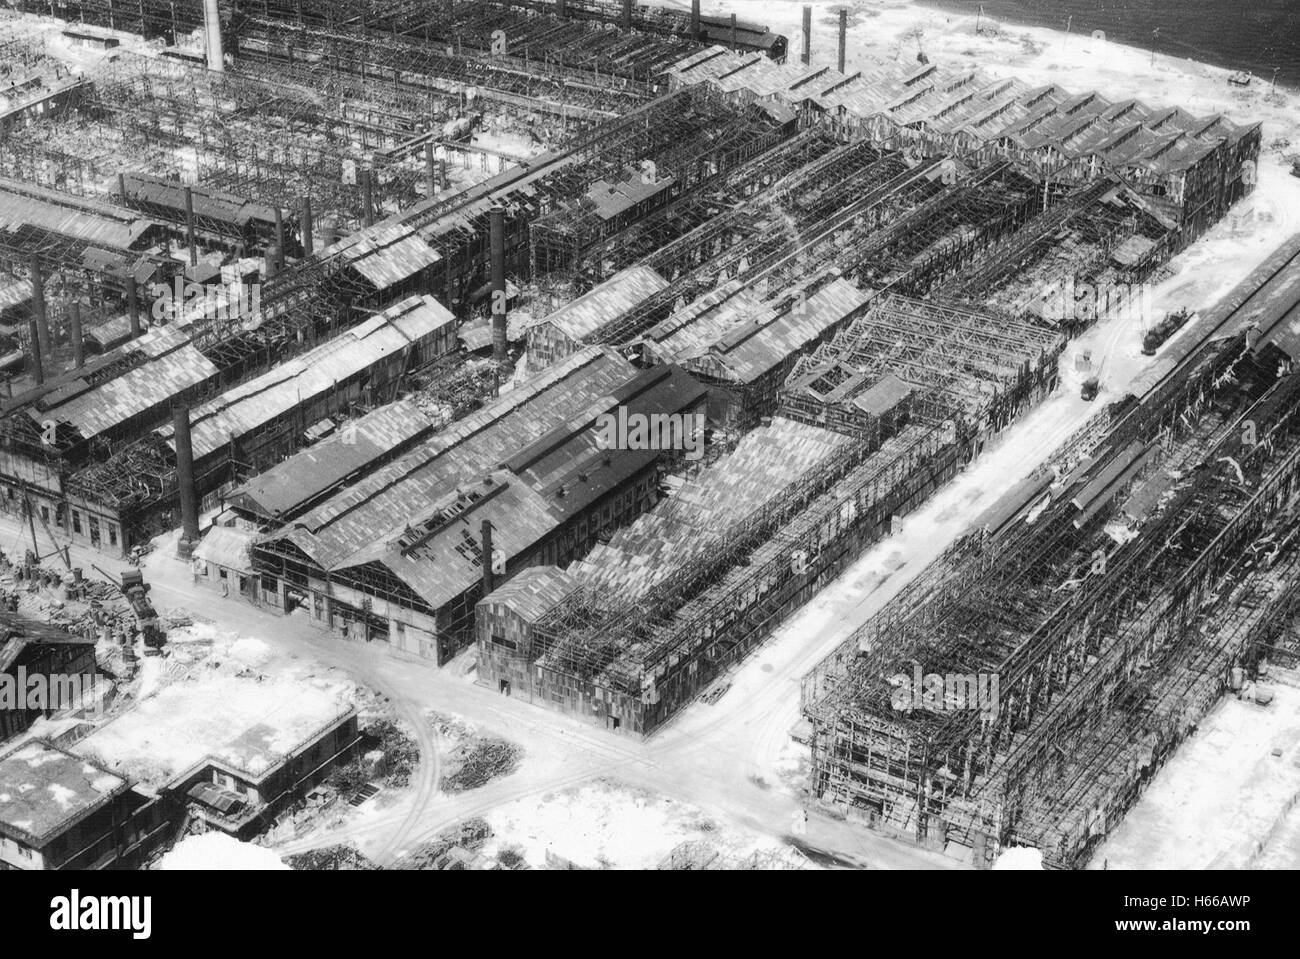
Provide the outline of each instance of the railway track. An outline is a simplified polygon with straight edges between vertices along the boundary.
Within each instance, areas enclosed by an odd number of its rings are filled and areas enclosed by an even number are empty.
[[[1095,448],[1108,443],[1120,449],[1134,436],[1140,433],[1142,424],[1160,416],[1175,395],[1197,374],[1213,367],[1236,336],[1255,324],[1259,330],[1255,347],[1271,341],[1291,318],[1300,317],[1300,233],[1283,243],[1252,274],[1185,328],[1184,334],[1170,341],[1160,352],[1156,369],[1136,382],[1125,401],[1129,407],[1108,423],[1113,407],[1099,414],[1047,459],[1042,476],[1026,481],[1007,493],[1008,497],[1018,498],[994,508],[1003,521],[989,533],[999,534],[1040,501],[1053,465],[1081,460],[1087,446]]]

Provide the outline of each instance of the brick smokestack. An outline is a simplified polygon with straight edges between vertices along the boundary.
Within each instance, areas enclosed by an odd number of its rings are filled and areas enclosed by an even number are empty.
[[[276,246],[275,267],[276,271],[284,269],[285,264],[285,230],[282,209],[277,205],[275,209],[275,242]]]
[[[131,336],[136,337],[140,336],[142,331],[137,287],[134,275],[129,273],[126,278],[126,284]]]
[[[483,520],[481,527],[482,551],[483,581],[484,598],[494,592],[495,584],[495,576],[492,563],[493,547],[493,528],[489,520]]]
[[[83,368],[85,359],[84,337],[81,319],[80,304],[73,300],[68,306],[74,363],[76,369]]]
[[[701,32],[701,0],[692,0],[691,13],[691,22],[690,26],[691,34],[691,39],[698,40]]]
[[[622,29],[627,31],[632,29],[635,0],[623,0],[622,21]]]
[[[33,313],[29,320],[29,354],[31,371],[37,385],[43,384],[44,380],[43,358],[37,321]]]
[[[208,69],[218,72],[224,72],[224,52],[221,31],[219,5],[218,0],[203,0],[203,8],[205,35],[205,49]]]
[[[845,8],[840,10],[839,15],[838,53],[837,66],[839,73],[846,73],[846,55],[848,20],[848,10]]]
[[[362,176],[363,225],[368,228],[374,225],[373,181],[371,169],[362,169]]]
[[[425,143],[425,158],[427,186],[427,193],[429,198],[435,197],[439,191],[438,167],[435,155],[435,148],[432,140]]]
[[[199,537],[199,521],[198,500],[195,481],[190,418],[188,408],[180,406],[175,409],[173,421],[175,447],[177,463],[177,478],[182,521],[182,540],[192,545],[197,544]]]
[[[812,9],[810,6],[803,6],[803,29],[801,62],[805,65],[810,64],[811,56],[811,43]]]
[[[183,190],[186,222],[186,233],[189,250],[189,262],[192,267],[197,264],[197,248],[195,230],[192,190],[190,186],[185,186]]]
[[[35,323],[36,339],[43,358],[52,359],[52,349],[44,291],[44,278],[38,254],[32,254],[30,261],[31,285],[31,313]]]
[[[505,208],[496,203],[490,210],[490,264],[491,288],[490,300],[494,360],[503,361],[507,359],[507,340],[508,318],[506,307],[506,273]]]
[[[311,256],[314,252],[312,210],[310,196],[304,195],[301,202],[300,229],[302,236],[302,245],[305,256]]]

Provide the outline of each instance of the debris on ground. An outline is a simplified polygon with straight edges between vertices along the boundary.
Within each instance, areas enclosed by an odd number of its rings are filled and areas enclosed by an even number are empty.
[[[397,861],[392,868],[407,870],[493,870],[505,868],[524,868],[522,855],[515,857],[507,856],[506,861],[485,855],[481,851],[492,834],[490,826],[484,819],[473,818],[441,833],[432,840],[423,843],[412,852]]]
[[[440,787],[445,793],[456,793],[478,788],[514,772],[522,761],[523,751],[518,745],[503,739],[480,734],[474,726],[459,718],[428,711],[429,720],[440,741],[441,776]]]
[[[285,861],[293,870],[373,871],[381,868],[363,854],[352,844],[338,844],[287,857]]]
[[[382,718],[361,727],[362,744],[353,759],[332,769],[327,779],[329,785],[343,795],[351,796],[367,785],[377,785],[382,788],[400,789],[408,785],[419,760],[419,749],[415,741],[400,724],[391,719]]]

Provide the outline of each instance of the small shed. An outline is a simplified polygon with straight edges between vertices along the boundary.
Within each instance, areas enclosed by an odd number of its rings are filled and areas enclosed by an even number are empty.
[[[206,583],[227,593],[236,593],[252,598],[257,595],[251,552],[258,535],[255,530],[237,527],[214,526],[205,535],[194,553],[195,573],[198,581]]]

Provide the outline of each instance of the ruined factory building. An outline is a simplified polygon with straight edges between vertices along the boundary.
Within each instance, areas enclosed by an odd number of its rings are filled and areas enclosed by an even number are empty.
[[[585,554],[604,534],[636,517],[657,499],[661,465],[683,455],[680,450],[598,448],[598,417],[623,409],[634,415],[702,413],[706,391],[687,374],[671,365],[641,371],[609,349],[590,347],[537,375],[451,427],[415,444],[410,452],[343,487],[305,512],[278,491],[317,501],[328,476],[313,478],[317,454],[311,450],[285,463],[272,486],[247,487],[238,497],[278,516],[291,516],[284,528],[270,532],[253,550],[263,603],[287,612],[304,605],[318,624],[355,637],[384,640],[398,650],[443,662],[472,638],[472,611],[487,578],[503,581],[529,565],[571,561]],[[382,448],[363,442],[375,422],[360,425],[349,474]],[[495,561],[484,559],[483,523],[490,524]]]
[[[1300,645],[1300,262],[1297,90],[1258,75],[1286,20],[1237,19],[1256,76],[1162,54],[1197,43],[1195,17],[1175,18],[1141,50],[1103,34],[1113,13],[1076,9],[1064,32],[901,0],[744,4],[719,0],[91,0],[45,5],[16,0],[0,12],[0,687],[93,679],[89,701],[0,703],[0,869],[154,868],[225,847],[232,861],[302,869],[1080,869],[1175,862],[1300,865],[1296,707]]]

